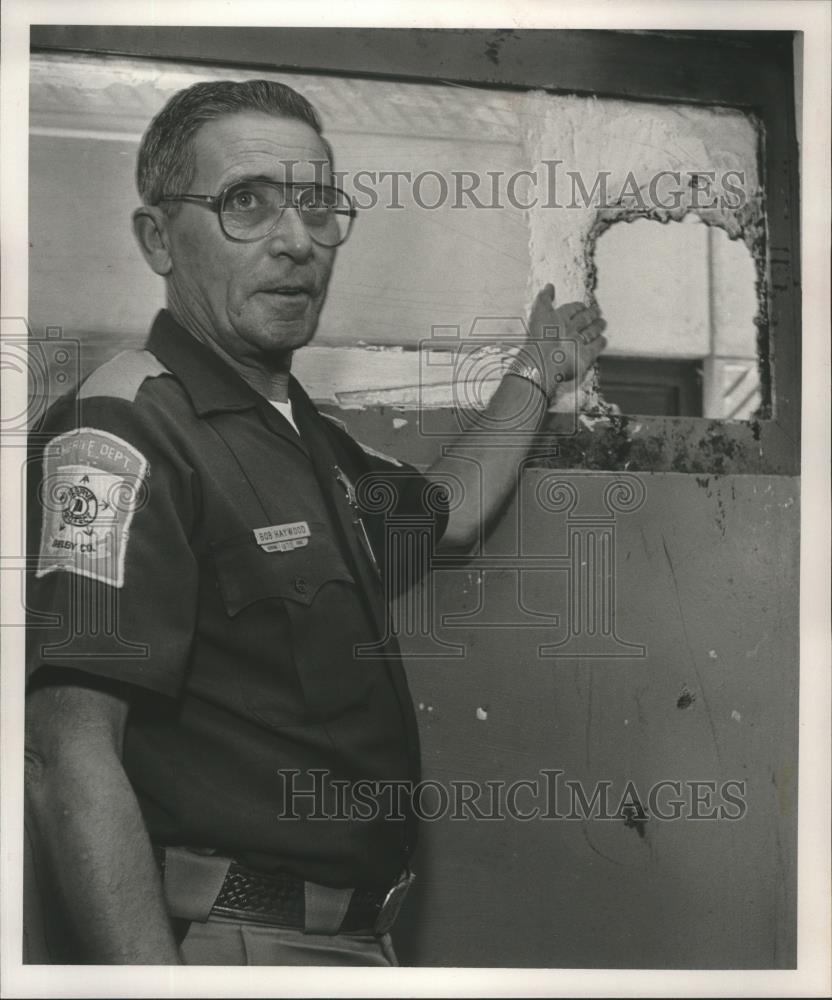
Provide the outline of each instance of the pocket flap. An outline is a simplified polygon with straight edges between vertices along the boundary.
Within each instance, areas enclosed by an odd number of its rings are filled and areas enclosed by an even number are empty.
[[[252,531],[211,545],[217,572],[219,589],[229,615],[233,617],[252,603],[271,598],[290,600],[303,605],[311,605],[322,586],[331,581],[355,582],[335,544],[326,534],[324,525],[318,522],[309,522],[310,536],[304,545],[289,550],[267,552],[257,544]]]

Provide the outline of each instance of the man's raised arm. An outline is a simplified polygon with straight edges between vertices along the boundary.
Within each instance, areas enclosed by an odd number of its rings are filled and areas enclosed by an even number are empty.
[[[461,434],[452,449],[456,454],[443,455],[428,471],[427,475],[437,474],[438,479],[450,474],[461,483],[462,502],[450,512],[447,529],[440,543],[441,548],[468,549],[479,539],[482,524],[489,522],[517,487],[519,472],[550,405],[560,388],[568,382],[578,386],[607,343],[602,333],[606,325],[597,308],[573,302],[554,308],[554,287],[548,283],[536,298],[530,314],[528,349],[519,352],[517,370],[523,374],[506,374],[483,414],[483,427],[475,427]],[[496,442],[489,442],[485,426],[502,428],[494,434]],[[558,339],[568,343],[567,350],[558,350]]]

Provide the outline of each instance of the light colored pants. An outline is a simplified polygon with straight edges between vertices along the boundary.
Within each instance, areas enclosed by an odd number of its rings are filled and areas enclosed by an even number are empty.
[[[180,946],[181,956],[187,965],[253,966],[398,966],[389,935],[339,933],[334,935],[308,934],[300,930],[240,921],[219,917],[210,917],[205,923],[193,922]]]

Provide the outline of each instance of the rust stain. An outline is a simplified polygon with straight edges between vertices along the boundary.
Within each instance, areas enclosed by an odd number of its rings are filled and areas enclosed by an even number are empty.
[[[486,46],[484,51],[487,58],[495,65],[499,65],[499,52],[500,42],[494,41],[490,41]]]
[[[666,537],[662,533],[662,544],[670,572],[678,610],[679,620],[689,659],[698,680],[703,699],[703,703],[712,738],[716,757],[721,769],[723,764],[719,742],[713,716],[702,680],[701,674],[694,655],[691,645],[674,565],[667,544]]]
[[[647,814],[643,806],[636,796],[631,804],[622,806],[621,811],[625,827],[635,829],[640,839],[644,839],[646,835],[646,825],[648,818]]]
[[[696,699],[695,694],[688,689],[687,685],[685,685],[676,703],[677,709],[684,710],[690,707]]]
[[[516,32],[510,29],[498,29],[487,43],[484,50],[485,55],[495,66],[499,65],[500,57],[500,51],[508,37],[519,37]]]

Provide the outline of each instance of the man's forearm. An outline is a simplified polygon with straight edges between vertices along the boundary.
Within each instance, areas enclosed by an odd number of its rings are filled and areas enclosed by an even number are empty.
[[[428,474],[450,474],[456,477],[462,489],[461,502],[454,504],[441,545],[450,548],[468,548],[476,542],[483,528],[504,503],[517,484],[520,471],[551,401],[564,384],[580,385],[587,371],[607,344],[602,332],[606,325],[597,309],[575,301],[554,308],[555,288],[549,283],[538,294],[532,306],[528,325],[530,337],[515,360],[522,374],[506,374],[476,427],[461,436],[450,451],[459,457],[447,453],[430,469]]]
[[[160,879],[138,803],[117,756],[93,759],[72,754],[59,762],[47,763],[31,757],[27,760],[27,805],[37,838],[38,864],[46,864],[60,904],[83,949],[82,962],[93,964],[179,964],[181,960],[165,909]]]
[[[548,408],[548,401],[542,389],[526,379],[513,375],[506,375],[476,425],[459,436],[448,454],[442,456],[428,471],[428,476],[435,475],[441,481],[443,475],[452,475],[462,488],[462,502],[452,513],[441,546],[451,548],[468,548],[475,542],[483,524],[490,520],[517,485],[519,472],[541,426]]]

